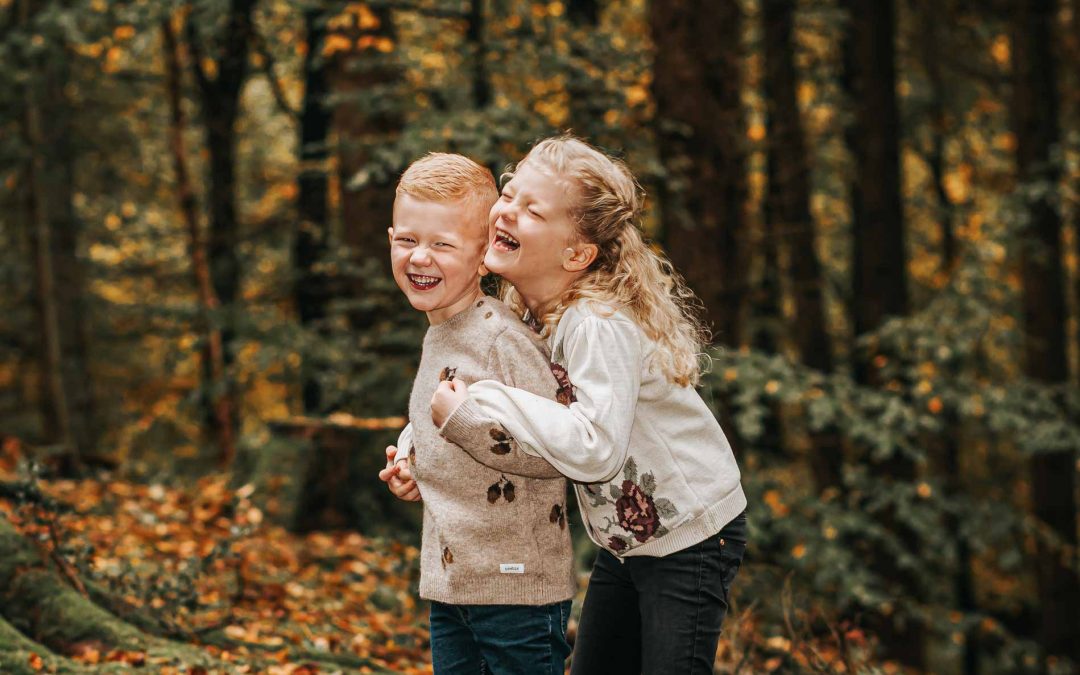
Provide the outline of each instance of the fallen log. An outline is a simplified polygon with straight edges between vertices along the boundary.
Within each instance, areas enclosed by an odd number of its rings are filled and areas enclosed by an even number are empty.
[[[0,516],[0,615],[4,620],[0,630],[0,641],[17,659],[38,652],[42,659],[83,655],[92,650],[104,657],[117,650],[141,654],[149,664],[214,667],[220,665],[210,654],[196,646],[163,639],[149,634],[109,613],[73,588],[38,545],[17,531],[6,518]],[[79,668],[65,659],[55,664],[58,670]],[[102,663],[93,672],[106,672]],[[115,664],[115,668],[124,669],[124,664]]]

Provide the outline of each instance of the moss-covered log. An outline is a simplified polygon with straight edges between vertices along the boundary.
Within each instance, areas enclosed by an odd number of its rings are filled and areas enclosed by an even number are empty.
[[[5,518],[0,518],[0,615],[6,620],[0,630],[0,645],[10,646],[12,652],[41,652],[41,656],[74,654],[89,647],[99,650],[103,654],[116,649],[146,653],[147,663],[162,664],[169,663],[210,666],[217,663],[208,653],[198,647],[162,639],[148,634],[109,613],[75,590],[56,570],[34,543],[21,534]]]

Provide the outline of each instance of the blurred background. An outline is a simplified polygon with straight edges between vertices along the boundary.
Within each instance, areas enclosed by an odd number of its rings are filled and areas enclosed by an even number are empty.
[[[702,392],[733,441],[750,498],[752,539],[717,658],[717,672],[1071,673],[1080,668],[1080,586],[1077,549],[1077,450],[1080,446],[1080,272],[1080,3],[1075,0],[322,0],[0,0],[0,514],[0,663],[5,671],[155,667],[162,672],[425,671],[426,611],[414,600],[419,509],[390,499],[375,474],[401,425],[426,320],[401,299],[389,272],[386,238],[396,178],[409,162],[428,151],[462,152],[500,173],[541,137],[569,129],[627,161],[650,195],[643,225],[701,298],[716,338]],[[583,585],[594,551],[578,532]]]

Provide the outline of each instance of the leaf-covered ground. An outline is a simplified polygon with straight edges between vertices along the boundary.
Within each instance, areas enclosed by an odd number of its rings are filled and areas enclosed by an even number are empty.
[[[42,552],[77,590],[106,604],[112,613],[141,627],[202,648],[219,665],[217,669],[88,642],[73,641],[56,652],[91,669],[126,666],[164,673],[254,672],[278,674],[352,672],[430,673],[431,667],[426,605],[416,597],[418,549],[395,541],[367,538],[354,532],[315,533],[301,537],[265,522],[248,485],[235,491],[220,477],[205,479],[187,490],[118,481],[37,481],[38,498],[26,500],[0,499],[0,512],[37,543]],[[868,672],[855,656],[866,651],[861,632],[828,632],[808,639],[763,628],[752,604],[731,614],[716,658],[717,672]],[[30,670],[50,670],[49,660],[29,645],[24,654]],[[41,501],[56,500],[49,509]]]

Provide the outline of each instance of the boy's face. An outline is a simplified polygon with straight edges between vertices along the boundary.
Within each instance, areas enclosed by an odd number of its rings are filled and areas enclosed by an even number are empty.
[[[393,211],[393,226],[389,229],[392,269],[395,280],[414,308],[426,312],[432,325],[440,323],[467,308],[481,291],[479,284],[486,245],[483,233],[476,225],[476,209],[465,202],[443,202],[427,201],[403,194],[396,198]]]

